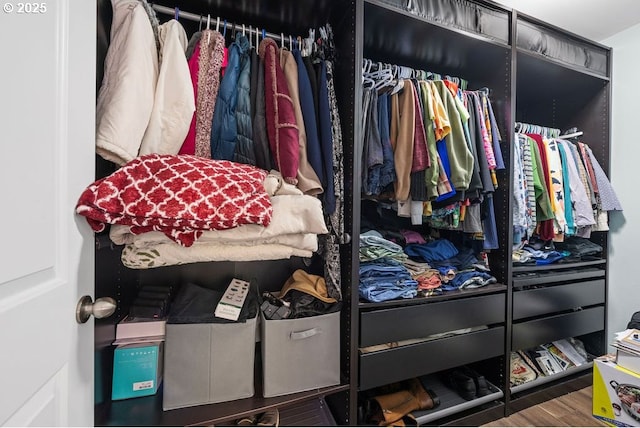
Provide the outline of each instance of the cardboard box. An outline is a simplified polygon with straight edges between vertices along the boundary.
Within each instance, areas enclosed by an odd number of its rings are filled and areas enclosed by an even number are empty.
[[[230,323],[166,324],[163,400],[163,409],[168,410],[205,404],[225,402],[254,396],[254,369],[256,334],[256,317],[245,322]]]
[[[624,350],[618,348],[616,357],[616,361],[618,365],[640,375],[640,356]]]
[[[261,344],[263,368],[263,397],[270,397],[283,395],[336,385],[340,383],[340,311],[328,314],[305,318],[275,320],[261,319]]]
[[[640,426],[640,375],[624,368],[609,359],[602,358],[594,360],[593,373],[593,416],[611,426]]]
[[[163,351],[163,346],[162,342],[157,342],[153,343],[142,343],[123,345],[116,347],[114,354],[113,381],[112,386],[112,400],[118,400],[152,395],[156,394],[159,386],[162,381]]]

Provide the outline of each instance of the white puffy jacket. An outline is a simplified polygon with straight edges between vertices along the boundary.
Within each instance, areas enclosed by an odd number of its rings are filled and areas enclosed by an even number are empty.
[[[155,153],[162,154],[178,154],[188,132],[195,109],[195,102],[192,82],[185,53],[188,42],[186,32],[179,22],[173,19],[159,26],[160,56],[160,69],[155,92],[153,110],[139,150],[140,155]]]
[[[158,75],[158,56],[155,38],[149,18],[141,2],[137,0],[112,0],[113,14],[110,45],[105,60],[105,73],[98,96],[96,124],[96,152],[105,159],[121,165],[137,157],[152,112]]]

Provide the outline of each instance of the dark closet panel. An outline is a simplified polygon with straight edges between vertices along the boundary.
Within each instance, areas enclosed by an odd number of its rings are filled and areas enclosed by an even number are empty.
[[[608,48],[562,30],[549,24],[519,14],[517,22],[517,35],[516,46],[523,51],[528,51],[579,70],[602,77],[609,77],[609,52]]]
[[[599,77],[573,69],[553,61],[542,58],[538,55],[518,49],[517,56],[517,101],[516,121],[563,129],[575,126],[576,113],[606,90],[609,78]],[[598,121],[599,115],[590,119]]]
[[[496,42],[487,38],[471,37],[466,33],[444,26],[436,25],[411,14],[370,2],[364,3],[364,57],[372,60],[406,66],[442,74],[448,74],[467,79],[473,89],[483,86],[493,89],[504,87],[510,64],[509,58],[510,48],[506,43]]]
[[[219,0],[161,0],[152,2],[172,8],[177,7],[182,10],[196,14],[203,14],[203,26],[206,26],[207,14],[211,15],[212,28],[215,28],[216,17],[221,17],[220,28],[221,33],[224,18],[231,24],[235,19],[237,24],[253,25],[257,25],[271,32],[285,32],[285,35],[307,34],[309,28],[317,28],[325,24],[328,20],[332,10],[336,6],[336,2],[331,0],[263,0],[259,1],[251,0],[235,0],[231,1]],[[195,30],[199,25],[195,23]]]

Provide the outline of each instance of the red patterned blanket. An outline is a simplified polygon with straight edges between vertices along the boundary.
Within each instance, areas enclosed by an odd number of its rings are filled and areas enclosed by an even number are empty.
[[[130,226],[132,233],[138,234],[150,231],[160,231],[176,242],[187,247],[191,246],[204,230],[219,230],[228,229],[244,224],[257,224],[268,227],[272,213],[271,201],[263,186],[267,172],[252,166],[228,161],[212,160],[189,155],[164,155],[152,154],[136,158],[112,174],[91,184],[81,195],[76,207],[76,212],[85,217],[94,231],[99,232],[105,229],[105,224],[120,224]]]

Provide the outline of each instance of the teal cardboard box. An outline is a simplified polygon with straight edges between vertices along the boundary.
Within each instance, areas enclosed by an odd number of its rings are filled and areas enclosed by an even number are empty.
[[[163,342],[151,342],[147,343],[137,343],[118,346],[114,352],[113,382],[112,385],[112,400],[118,400],[153,395],[157,392],[159,386],[162,380],[163,348]]]

